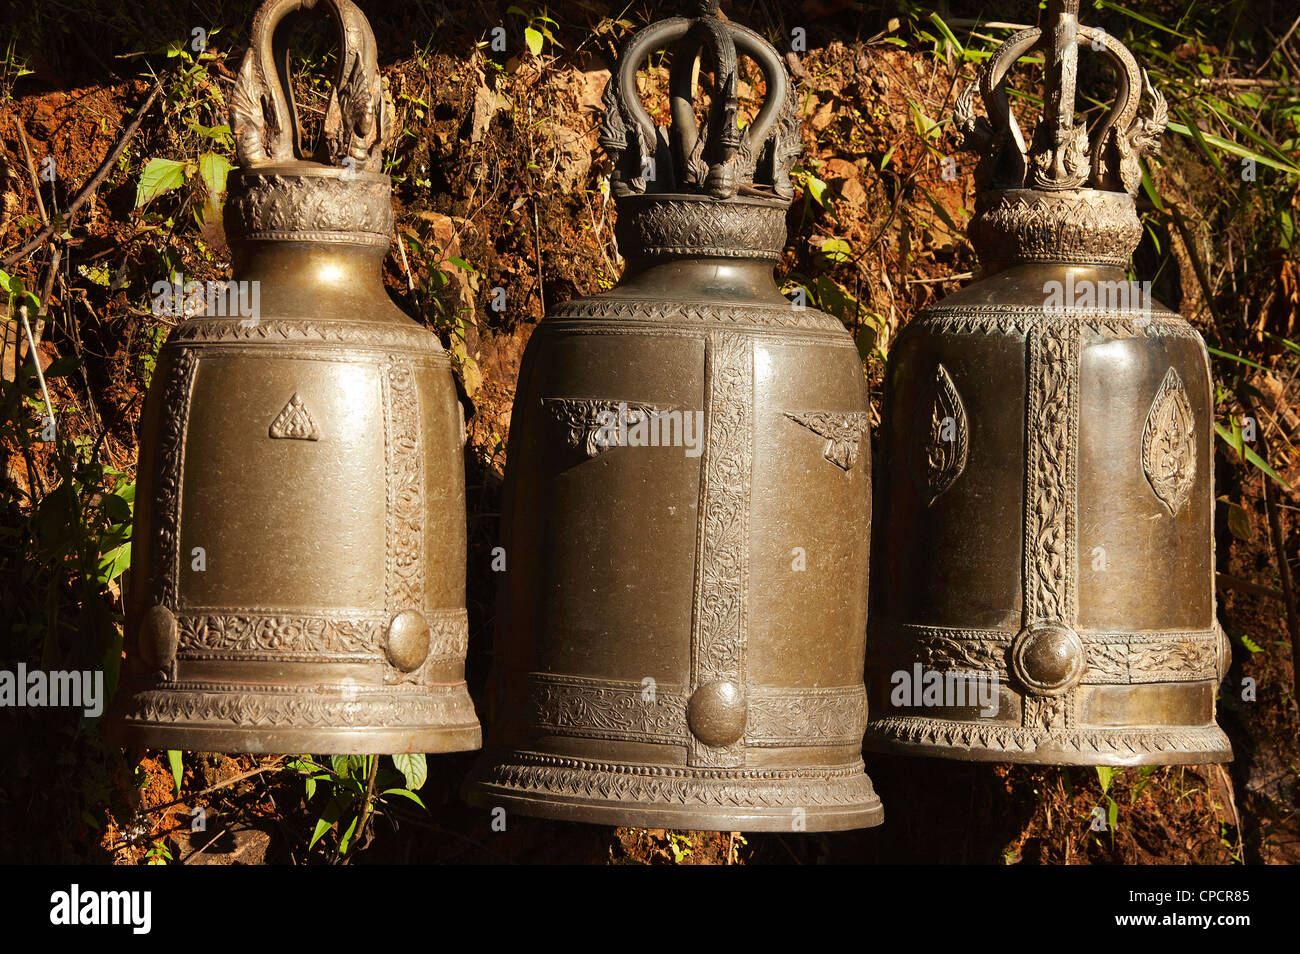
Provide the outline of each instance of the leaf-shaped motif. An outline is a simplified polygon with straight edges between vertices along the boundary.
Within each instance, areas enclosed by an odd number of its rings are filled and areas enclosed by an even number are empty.
[[[1193,413],[1183,384],[1175,369],[1171,367],[1165,377],[1148,413],[1143,433],[1142,458],[1145,475],[1156,494],[1173,515],[1177,512],[1189,496],[1196,469],[1196,455]]]
[[[846,471],[853,467],[860,455],[862,441],[868,428],[868,415],[864,412],[840,412],[809,411],[805,412],[785,412],[787,417],[826,439],[823,455],[827,461]]]
[[[946,368],[940,363],[936,368],[934,383],[934,397],[926,433],[924,469],[924,482],[929,494],[930,505],[953,484],[963,471],[966,463],[968,447],[968,426],[966,414],[961,398]]]
[[[573,449],[583,451],[589,459],[605,451],[621,445],[623,429],[620,425],[632,428],[665,409],[655,405],[614,400],[543,398],[541,403],[564,430],[565,442]]]

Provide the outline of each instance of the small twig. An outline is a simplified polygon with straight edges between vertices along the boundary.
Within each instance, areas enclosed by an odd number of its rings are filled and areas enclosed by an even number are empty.
[[[1242,78],[1223,78],[1203,77],[1194,80],[1193,85],[1204,87],[1216,87],[1220,86],[1233,87],[1268,88],[1279,88],[1284,85],[1278,80]]]
[[[967,272],[956,275],[935,278],[921,279],[907,279],[906,284],[911,285],[918,285],[935,284],[968,280],[974,277],[974,272]]]
[[[404,241],[400,230],[396,230],[395,236],[396,237],[400,260],[407,278],[408,290],[414,292],[415,286],[404,246]]]
[[[56,277],[61,279],[59,268],[63,253],[62,246],[54,246],[52,253],[40,300],[40,311],[37,317],[36,339],[39,343],[43,328],[49,315],[49,301]]]
[[[1251,594],[1285,602],[1285,598],[1280,590],[1259,584],[1220,572],[1216,574],[1216,582],[1219,587],[1232,589]]]
[[[193,851],[179,862],[183,865],[191,864],[193,859],[200,855],[219,840],[223,835],[227,833],[224,828],[216,833],[212,838],[199,848]]]
[[[540,229],[540,221],[537,207],[538,203],[537,197],[534,193],[532,199],[535,234],[537,275],[541,315],[546,313],[542,268],[542,253]]]
[[[239,775],[221,782],[195,793],[191,793],[188,797],[183,799],[179,798],[167,803],[137,812],[138,815],[151,814],[230,786],[248,778],[267,772],[282,769],[283,756],[274,763]]]
[[[363,838],[373,816],[374,791],[379,762],[379,755],[370,756],[371,763],[365,800],[362,811],[362,817],[360,821],[354,842],[355,849],[359,850],[363,842]]]
[[[1222,763],[1214,765],[1221,777],[1227,796],[1233,819],[1233,824],[1237,832],[1237,842],[1239,854],[1244,864],[1244,843],[1242,835],[1241,819],[1238,811],[1234,788],[1231,777]]]
[[[15,116],[15,124],[17,128],[20,142],[33,188],[38,212],[43,225],[49,225],[49,219],[45,209],[40,190],[39,179],[32,157],[22,121]]]
[[[81,188],[62,213],[65,220],[77,211],[90,197],[110,172],[115,162],[138,129],[145,114],[162,91],[161,84],[156,83],[146,98],[90,180]],[[0,261],[0,267],[7,268],[45,243],[54,233],[55,224],[51,223],[46,225],[26,244]]]
[[[953,17],[945,19],[946,24],[950,27],[992,29],[1018,31],[1035,28],[1033,24],[1025,24],[997,21],[990,21],[968,18]]]
[[[1269,64],[1276,53],[1281,50],[1300,25],[1300,16],[1298,16],[1284,35],[1275,45],[1269,54],[1255,71],[1253,75],[1258,76]]]

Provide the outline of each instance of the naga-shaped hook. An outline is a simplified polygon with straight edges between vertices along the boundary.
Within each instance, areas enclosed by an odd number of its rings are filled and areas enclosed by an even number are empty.
[[[1135,194],[1141,180],[1140,156],[1154,150],[1167,118],[1166,104],[1124,45],[1103,30],[1078,24],[1079,0],[1050,0],[1047,29],[1032,28],[1012,34],[990,58],[976,83],[969,85],[958,98],[954,118],[967,140],[965,145],[983,152],[976,183],[981,188],[1034,188],[1053,191],[1086,187]],[[1104,55],[1115,68],[1117,97],[1090,138],[1085,125],[1074,122],[1077,89],[1078,49],[1085,44]],[[1044,51],[1044,115],[1028,145],[1010,108],[1006,85],[1008,73],[1020,57],[1035,50]],[[990,120],[975,116],[973,99],[978,89]]]
[[[785,69],[775,49],[758,33],[719,17],[719,0],[694,0],[695,17],[676,17],[654,23],[635,34],[624,49],[604,94],[605,116],[599,142],[614,161],[613,186],[616,195],[694,188],[721,199],[741,194],[792,196],[788,175],[798,150],[798,122]],[[671,49],[670,94],[671,128],[659,130],[642,103],[637,88],[637,72],[647,56],[661,49]],[[756,61],[766,81],[768,95],[753,122],[742,131],[738,122],[738,58],[741,53]],[[703,131],[696,124],[693,101],[693,72],[696,58],[707,52],[715,77],[715,93]]]
[[[289,77],[288,44],[276,33],[283,20],[294,12],[323,8],[331,15],[339,35],[337,67],[320,143],[309,161],[372,172],[381,170],[385,120],[382,85],[378,71],[375,39],[367,20],[351,0],[267,0],[255,14],[249,48],[241,65],[230,103],[230,124],[234,134],[238,163],[246,169],[269,163],[308,161],[302,150],[298,115]]]

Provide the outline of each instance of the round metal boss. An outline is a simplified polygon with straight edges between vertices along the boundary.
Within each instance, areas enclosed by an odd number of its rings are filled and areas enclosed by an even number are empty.
[[[385,648],[389,660],[395,667],[405,672],[410,672],[418,668],[428,657],[431,641],[429,626],[422,614],[413,610],[406,610],[396,615],[390,624]]]
[[[1040,695],[1060,695],[1072,689],[1081,679],[1086,667],[1086,655],[1082,642],[1073,630],[1058,624],[1041,624],[1026,629],[1017,636],[1012,646],[1012,668],[1015,675],[1031,692]]]
[[[703,743],[713,746],[726,746],[739,740],[743,735],[747,718],[747,707],[739,687],[728,681],[716,681],[701,686],[692,693],[687,707],[687,719],[692,734]]]
[[[153,670],[161,670],[169,668],[175,657],[178,647],[178,628],[176,618],[170,610],[161,605],[155,605],[146,614],[141,623],[138,634],[137,643],[141,656]]]

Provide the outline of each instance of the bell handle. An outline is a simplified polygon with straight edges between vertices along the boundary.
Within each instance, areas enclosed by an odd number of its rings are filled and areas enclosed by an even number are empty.
[[[639,127],[642,143],[655,143],[658,129],[636,93],[636,78],[642,61],[651,54],[683,38],[690,30],[694,21],[683,17],[675,17],[654,23],[638,32],[627,45],[620,56],[617,68],[617,94],[624,111]],[[633,90],[633,95],[628,95],[629,90]]]
[[[1078,46],[1088,43],[1093,49],[1104,53],[1116,68],[1117,95],[1094,135],[1092,170],[1094,181],[1101,181],[1108,138],[1112,129],[1126,130],[1136,116],[1143,87],[1141,72],[1131,52],[1115,38],[1100,29],[1079,25],[1077,29]],[[1030,28],[1012,35],[991,57],[980,77],[979,89],[994,128],[1007,128],[1022,158],[1028,151],[1017,122],[1010,108],[1006,85],[1007,75],[1018,59],[1034,49],[1047,46],[1052,38],[1040,28]],[[1073,76],[1069,85],[1073,88]]]
[[[231,122],[237,143],[237,156],[242,166],[308,160],[302,151],[299,119],[289,75],[289,48],[279,29],[284,19],[294,13],[322,8],[330,15],[340,39],[334,81],[321,142],[311,160],[322,164],[376,171],[381,168],[383,105],[375,39],[367,20],[352,0],[267,0],[255,14],[248,48],[230,101]]]
[[[694,19],[675,17],[652,24],[636,34],[622,52],[617,67],[617,94],[625,112],[638,126],[643,144],[657,141],[657,127],[639,98],[636,79],[641,63],[652,53],[670,46],[676,46],[698,26],[706,32],[704,46],[709,48],[719,75],[729,68],[734,79],[738,50],[751,57],[763,72],[768,88],[768,96],[749,129],[751,147],[756,151],[762,146],[780,115],[789,95],[789,82],[779,57],[774,50],[759,34],[741,25],[709,18]],[[670,111],[680,154],[676,157],[679,167],[698,141],[699,131],[695,120],[689,83],[693,58],[675,59],[670,76]]]

